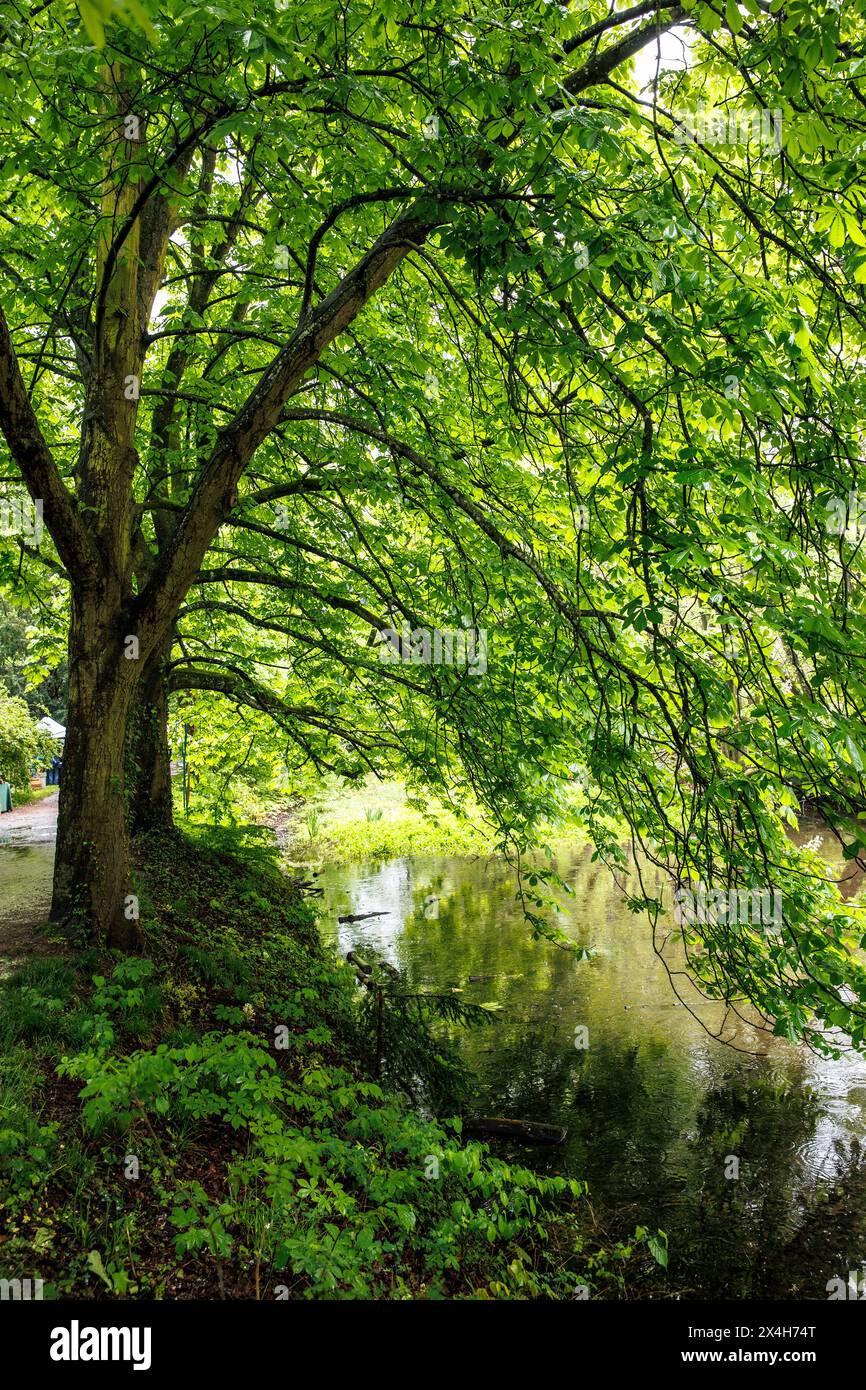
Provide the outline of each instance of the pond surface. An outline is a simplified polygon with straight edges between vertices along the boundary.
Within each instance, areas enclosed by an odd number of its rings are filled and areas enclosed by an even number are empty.
[[[22,952],[31,946],[32,927],[47,920],[51,901],[51,881],[54,857],[54,844],[48,840],[30,845],[15,843],[0,843],[0,974],[6,973],[10,963],[20,958]]]
[[[57,793],[0,815],[0,974],[32,944],[32,928],[47,920],[50,909],[57,808]]]
[[[669,1233],[670,1270],[653,1283],[654,1296],[827,1299],[827,1281],[866,1267],[866,1064],[862,1059],[824,1060],[740,1022],[724,1031],[739,1052],[710,1035],[725,1022],[724,1007],[684,993],[688,1007],[678,1004],[652,943],[646,920],[627,911],[607,870],[584,848],[559,856],[556,867],[575,890],[560,921],[569,938],[596,952],[582,963],[550,943],[533,940],[515,898],[514,874],[501,861],[427,856],[368,865],[326,866],[320,877],[323,933],[339,952],[373,953],[395,965],[410,988],[461,989],[465,1000],[502,1006],[494,1026],[461,1033],[461,1052],[479,1081],[479,1113],[562,1124],[569,1136],[561,1149],[520,1149],[520,1162],[586,1179],[600,1227],[612,1237],[631,1234],[637,1223]],[[387,915],[355,923],[338,923],[340,915],[380,911]],[[575,1046],[576,1028],[588,1029],[588,1047]],[[739,1178],[728,1176],[730,1155],[739,1159]]]

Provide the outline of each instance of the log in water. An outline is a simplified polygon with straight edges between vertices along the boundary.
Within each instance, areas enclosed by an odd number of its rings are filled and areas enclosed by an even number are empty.
[[[478,1117],[463,1122],[463,1133],[466,1137],[477,1138],[501,1138],[528,1145],[558,1145],[564,1143],[568,1132],[566,1128],[535,1122],[504,1118],[488,1117]]]

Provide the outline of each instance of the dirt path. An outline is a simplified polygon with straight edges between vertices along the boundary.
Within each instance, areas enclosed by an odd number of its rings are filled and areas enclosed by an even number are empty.
[[[52,795],[16,808],[11,812],[0,815],[0,846],[9,844],[20,845],[43,843],[54,840],[56,833],[59,793],[55,791]]]
[[[23,957],[32,953],[51,954],[56,947],[49,945],[38,928],[49,919],[58,798],[55,794],[0,815],[0,975],[4,974]]]

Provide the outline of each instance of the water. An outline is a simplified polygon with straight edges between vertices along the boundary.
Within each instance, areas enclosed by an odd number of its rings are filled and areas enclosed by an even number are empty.
[[[0,815],[0,973],[5,973],[9,966],[34,946],[34,928],[47,920],[50,909],[57,808],[57,794]]]
[[[31,845],[16,843],[0,843],[0,976],[33,947],[34,928],[48,919],[51,900],[51,880],[54,856],[54,844],[48,840]]]
[[[575,890],[561,923],[570,939],[595,950],[593,959],[582,962],[547,942],[533,941],[516,901],[512,871],[500,862],[433,856],[323,869],[322,931],[344,956],[350,949],[377,954],[398,968],[410,988],[462,989],[464,1000],[501,1005],[495,1026],[462,1034],[461,1051],[478,1080],[478,1112],[559,1123],[569,1130],[563,1148],[520,1151],[521,1161],[586,1179],[600,1228],[611,1236],[630,1235],[637,1223],[669,1232],[670,1270],[653,1281],[654,1296],[827,1299],[826,1283],[866,1264],[866,1063],[860,1059],[826,1060],[772,1038],[745,1022],[729,1023],[723,1034],[740,1052],[710,1036],[726,1022],[723,1006],[702,1001],[691,991],[679,1005],[653,948],[648,923],[624,908],[615,884],[586,848],[560,857],[557,867]],[[377,911],[387,914],[364,922],[339,924],[338,915]],[[588,1028],[588,1048],[575,1046],[577,1026]]]

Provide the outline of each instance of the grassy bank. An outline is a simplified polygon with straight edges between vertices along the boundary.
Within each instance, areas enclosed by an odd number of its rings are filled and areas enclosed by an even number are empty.
[[[282,819],[282,844],[288,857],[297,863],[319,862],[342,863],[368,859],[383,859],[421,853],[460,854],[492,853],[494,843],[490,828],[479,814],[462,819],[442,804],[428,800],[422,809],[413,803],[401,783],[382,783],[372,778],[356,791],[342,786],[326,787],[297,805]]]
[[[460,1121],[430,1120],[394,1088],[386,1061],[381,1080],[374,1081],[368,1022],[353,971],[322,950],[310,910],[290,890],[261,839],[223,832],[144,843],[137,868],[147,953],[122,960],[87,950],[33,958],[3,985],[0,1003],[0,1168],[2,1172],[0,1276],[44,1279],[46,1296],[282,1298],[574,1297],[576,1286],[615,1296],[626,1277],[653,1265],[645,1238],[602,1251],[579,1182],[543,1178],[460,1139]],[[416,1037],[415,1047],[439,1047]]]
[[[28,806],[36,804],[50,796],[58,794],[59,788],[55,786],[36,788],[29,786],[17,786],[13,784],[12,791],[13,811],[21,811]]]
[[[495,853],[496,839],[492,824],[477,807],[461,817],[445,805],[430,798],[416,802],[399,782],[384,783],[372,778],[355,791],[342,785],[326,786],[281,814],[268,816],[269,823],[278,825],[285,854],[295,863],[327,862],[334,864],[401,857],[416,854],[474,855]],[[541,826],[538,839],[556,849],[586,842],[586,833],[576,815],[564,813],[561,822]]]

